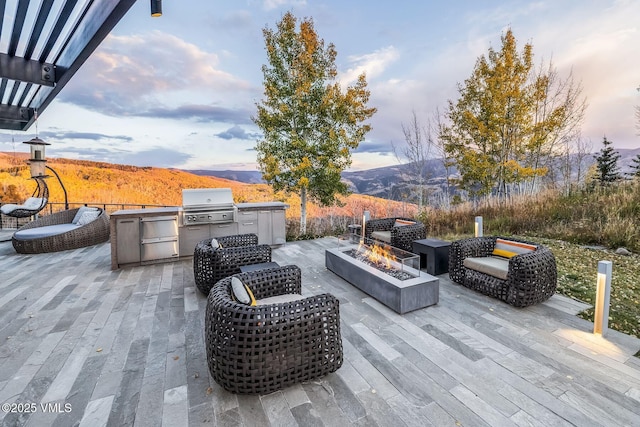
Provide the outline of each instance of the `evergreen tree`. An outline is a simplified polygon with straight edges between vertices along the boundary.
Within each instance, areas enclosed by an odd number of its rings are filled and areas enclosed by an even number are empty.
[[[603,147],[600,151],[599,155],[595,156],[597,171],[597,179],[602,186],[617,181],[621,178],[618,165],[618,161],[621,155],[611,146],[612,142],[608,140],[605,135],[603,142]]]
[[[633,164],[631,166],[632,171],[626,174],[630,176],[631,177],[640,178],[640,154],[639,154],[634,158],[632,160]]]
[[[337,53],[333,43],[325,47],[324,42],[315,32],[312,19],[305,18],[296,29],[297,20],[291,12],[287,12],[274,30],[265,27],[263,31],[269,65],[263,65],[264,85],[264,98],[257,106],[257,115],[251,118],[263,132],[263,138],[256,145],[257,159],[265,180],[277,191],[299,192],[301,201],[300,235],[306,234],[306,212],[307,196],[325,206],[337,202],[336,195],[347,193],[348,187],[341,179],[341,172],[351,164],[351,151],[357,147],[370,129],[370,125],[362,123],[375,113],[376,109],[367,107],[369,96],[365,75],[361,74],[354,85],[343,90],[337,79],[335,60]]]

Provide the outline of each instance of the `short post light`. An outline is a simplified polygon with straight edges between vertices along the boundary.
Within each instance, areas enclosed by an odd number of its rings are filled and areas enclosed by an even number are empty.
[[[483,235],[483,220],[482,216],[476,216],[475,219],[475,229],[474,227],[475,233],[475,237],[482,237]]]
[[[598,264],[597,283],[595,309],[594,320],[594,334],[601,335],[601,336],[605,335],[608,329],[608,323],[610,303],[610,297],[612,273],[612,261],[599,261]]]

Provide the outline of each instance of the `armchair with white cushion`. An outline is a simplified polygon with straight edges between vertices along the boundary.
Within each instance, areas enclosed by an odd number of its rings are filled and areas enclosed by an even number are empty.
[[[205,319],[205,340],[209,370],[213,379],[227,391],[240,394],[264,394],[273,392],[301,382],[309,381],[338,370],[343,362],[343,350],[340,325],[339,300],[329,293],[302,296],[301,269],[293,265],[237,274],[218,281],[208,295]]]
[[[410,252],[412,252],[412,247],[413,241],[426,238],[426,229],[424,224],[413,219],[401,217],[388,217],[390,218],[371,219],[365,223],[365,233],[364,237],[386,243],[394,247]]]
[[[452,243],[450,247],[449,262],[449,274],[452,281],[487,295],[497,298],[517,307],[525,307],[545,301],[555,293],[557,282],[557,273],[555,257],[548,247],[516,239],[486,236],[463,239]]]

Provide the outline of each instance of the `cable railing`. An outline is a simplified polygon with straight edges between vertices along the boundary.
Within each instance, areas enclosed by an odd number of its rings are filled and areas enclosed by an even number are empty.
[[[65,203],[61,202],[49,202],[38,214],[31,217],[23,218],[15,218],[0,213],[0,230],[5,229],[16,229],[40,216],[51,214],[61,211],[65,209]],[[69,202],[68,204],[70,209],[78,208],[82,206],[97,207],[104,209],[108,215],[119,210],[132,209],[140,209],[164,207],[176,207],[174,205],[141,204],[119,203],[82,202]],[[3,205],[1,202],[0,207]]]

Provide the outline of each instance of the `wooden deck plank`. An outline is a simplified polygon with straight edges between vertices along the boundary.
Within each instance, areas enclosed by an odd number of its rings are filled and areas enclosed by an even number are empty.
[[[149,426],[161,424],[235,426],[253,425],[356,426],[481,426],[498,425],[541,426],[591,425],[633,425],[640,417],[640,359],[632,355],[640,349],[640,340],[613,331],[603,338],[591,335],[592,324],[574,316],[586,305],[557,295],[537,306],[518,309],[450,282],[447,275],[440,276],[440,303],[400,316],[324,268],[324,249],[338,246],[335,237],[290,243],[273,250],[273,259],[280,264],[297,264],[302,268],[304,296],[329,292],[339,297],[345,363],[341,369],[325,377],[264,396],[237,396],[223,390],[208,375],[203,329],[206,298],[194,288],[192,264],[190,259],[111,271],[109,244],[56,254],[16,255],[9,242],[0,242],[0,267],[3,279],[0,285],[0,402],[59,402],[72,404],[73,412],[57,414],[0,413],[0,425],[123,425]]]

